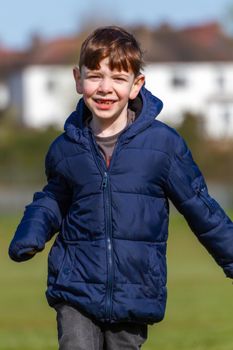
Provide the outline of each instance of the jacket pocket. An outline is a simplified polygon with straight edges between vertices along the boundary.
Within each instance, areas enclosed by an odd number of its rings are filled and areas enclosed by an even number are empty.
[[[208,194],[208,190],[206,184],[202,181],[197,182],[193,184],[193,187],[195,192],[202,202],[207,206],[211,213],[214,213],[216,210],[218,206],[218,205],[214,199]]]
[[[65,246],[63,242],[57,237],[53,245],[50,250],[50,251],[48,255],[48,271],[49,275],[54,275],[52,276],[57,277],[63,263],[64,258],[65,254]]]
[[[63,286],[67,284],[69,280],[73,269],[74,253],[74,246],[65,245],[65,249],[64,256],[61,266],[58,273],[57,278],[55,283],[58,285],[62,285]]]

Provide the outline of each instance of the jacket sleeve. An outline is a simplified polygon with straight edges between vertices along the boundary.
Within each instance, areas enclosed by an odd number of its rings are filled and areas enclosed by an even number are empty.
[[[209,195],[206,183],[201,172],[193,159],[190,151],[180,136],[175,151],[171,161],[170,168],[166,185],[166,193],[180,213],[184,216],[190,227],[199,240],[205,247],[215,260],[223,269],[227,277],[233,278],[233,224],[231,220],[217,202]]]
[[[14,260],[20,262],[32,258],[35,253],[43,250],[47,241],[51,239],[54,234],[59,230],[62,220],[69,208],[72,196],[72,190],[68,184],[64,176],[56,170],[56,165],[49,152],[46,158],[45,167],[46,165],[46,173],[48,182],[41,192],[35,192],[32,203],[26,206],[23,217],[17,229],[9,248],[9,256]]]

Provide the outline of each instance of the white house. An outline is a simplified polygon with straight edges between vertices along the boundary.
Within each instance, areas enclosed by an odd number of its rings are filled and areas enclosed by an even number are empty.
[[[175,62],[171,63],[158,63],[148,64],[145,70],[146,80],[146,87],[150,90],[164,102],[164,109],[158,118],[172,124],[176,124],[180,123],[185,112],[191,112],[204,116],[206,132],[210,136],[216,138],[229,137],[233,137],[233,94],[232,90],[233,82],[233,63],[221,62],[211,63],[184,63]],[[19,111],[23,124],[32,127],[42,127],[53,124],[62,127],[65,119],[69,113],[73,111],[79,98],[75,90],[75,85],[72,73],[72,66],[62,65],[29,65],[11,75],[9,79],[8,84],[10,91],[10,103]],[[5,95],[6,97],[6,91],[3,89]]]
[[[67,63],[71,52],[75,53],[78,46],[75,38],[62,39],[36,46],[36,50],[29,53],[21,53],[20,65],[12,58],[12,65],[5,66],[10,59],[10,53],[7,61],[3,51],[2,57],[0,75],[0,110],[4,110],[9,106],[13,107],[23,124],[30,127],[43,127],[53,124],[62,128],[67,115],[73,111],[79,98],[76,92],[72,71],[72,65]],[[233,61],[221,61],[217,60],[212,62],[173,62],[151,63],[145,67],[146,87],[156,95],[161,98],[164,103],[164,108],[159,118],[172,124],[181,122],[185,111],[204,116],[206,133],[210,136],[216,138],[233,138]]]
[[[0,83],[0,110],[4,110],[9,105],[10,101],[10,96],[9,89],[7,85],[1,82]]]
[[[170,63],[149,64],[145,70],[146,80],[146,87],[152,91],[157,96],[163,100],[164,104],[164,108],[159,118],[165,120],[169,123],[176,124],[182,121],[182,117],[185,112],[192,112],[203,116],[205,123],[205,128],[208,135],[215,138],[224,138],[233,137],[233,63],[224,62],[206,63],[197,62],[187,63],[174,62]]]
[[[173,124],[181,122],[185,112],[190,112],[198,115],[202,115],[205,121],[205,130],[208,135],[215,138],[233,138],[233,52],[232,38],[228,38],[217,22],[184,28],[179,30],[165,25],[154,31],[139,29],[137,33],[149,52],[153,44],[154,53],[151,57],[152,62],[145,67],[146,87],[163,100],[164,108],[159,118]],[[21,52],[11,52],[0,46],[0,110],[4,110],[9,106],[13,107],[23,124],[30,127],[42,127],[53,124],[62,127],[67,115],[73,111],[79,98],[75,90],[75,85],[72,73],[72,64],[76,61],[82,40],[84,33],[79,36],[63,37],[50,41],[44,41],[37,37],[33,39],[31,47]],[[173,62],[168,61],[173,57]]]
[[[8,82],[11,98],[11,105],[18,111],[21,120],[23,124],[29,127],[44,127],[50,125],[54,125],[62,127],[67,116],[75,108],[78,98],[77,94],[75,91],[75,85],[72,72],[72,66],[62,65],[29,65],[12,74],[9,78]]]

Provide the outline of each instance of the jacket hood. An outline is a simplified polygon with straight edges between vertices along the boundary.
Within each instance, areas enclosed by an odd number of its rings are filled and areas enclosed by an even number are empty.
[[[139,93],[139,97],[142,102],[142,107],[136,120],[127,129],[127,131],[124,136],[125,139],[132,137],[136,134],[149,126],[162,110],[163,104],[161,100],[155,96],[143,86]],[[78,103],[76,109],[67,119],[64,126],[64,129],[67,135],[73,140],[78,141],[87,128],[84,122],[84,118],[85,114],[89,111],[84,102],[83,98],[81,98]]]

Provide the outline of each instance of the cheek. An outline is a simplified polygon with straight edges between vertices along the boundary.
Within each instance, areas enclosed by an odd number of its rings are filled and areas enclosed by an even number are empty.
[[[87,98],[91,97],[94,93],[95,93],[96,89],[95,85],[87,83],[83,84],[83,96]]]
[[[128,100],[130,92],[130,90],[128,86],[127,87],[123,86],[122,87],[118,87],[116,90],[119,97],[123,100]]]

